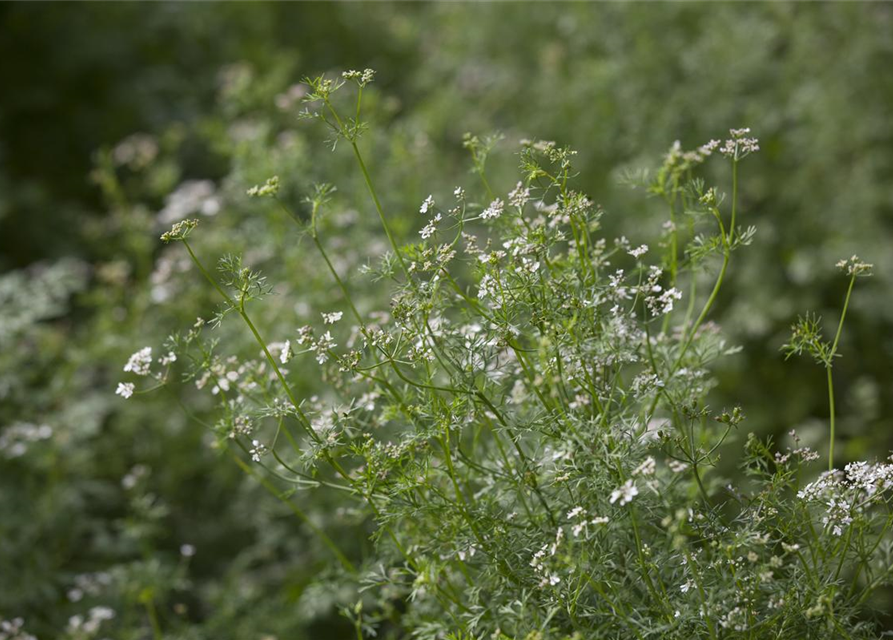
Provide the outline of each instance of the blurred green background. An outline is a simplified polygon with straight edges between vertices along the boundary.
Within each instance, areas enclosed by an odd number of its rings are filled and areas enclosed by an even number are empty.
[[[751,127],[763,150],[742,165],[743,223],[757,226],[756,242],[737,255],[715,319],[743,350],[717,370],[716,406],[742,404],[747,430],[782,436],[794,427],[816,448],[823,449],[828,402],[821,370],[806,360],[784,362],[778,351],[796,314],[814,310],[834,325],[846,285],[833,263],[854,253],[876,265],[875,276],[856,288],[836,370],[841,451],[846,459],[886,457],[893,442],[893,302],[888,276],[893,262],[893,4],[782,3],[760,4],[655,3],[331,4],[300,3],[0,4],[0,620],[20,615],[39,638],[65,637],[68,618],[103,603],[118,613],[103,629],[115,638],[151,638],[151,610],[168,638],[342,638],[353,633],[336,608],[356,601],[353,586],[319,581],[329,570],[327,557],[289,512],[213,446],[204,427],[179,409],[184,400],[201,419],[211,408],[188,394],[163,393],[123,401],[112,394],[128,354],[211,312],[213,303],[178,255],[156,241],[161,229],[189,214],[207,218],[200,238],[209,257],[240,250],[279,285],[264,322],[269,332],[287,336],[302,316],[339,298],[305,254],[294,227],[280,212],[244,198],[244,189],[277,173],[296,208],[313,181],[335,182],[340,194],[325,234],[348,274],[384,246],[350,158],[339,148],[332,153],[322,132],[296,120],[303,76],[371,66],[379,72],[368,98],[372,132],[364,138],[374,176],[403,239],[415,238],[418,203],[429,193],[448,194],[457,183],[475,188],[461,134],[504,134],[491,160],[491,184],[503,193],[515,184],[518,140],[535,136],[577,148],[578,187],[606,208],[606,233],[654,243],[664,214],[659,204],[619,184],[625,171],[656,166],[675,139],[690,149],[741,125]],[[368,550],[368,524],[319,491],[293,497],[359,558]],[[728,190],[729,177],[717,162],[710,177]],[[399,638],[399,623],[382,632]]]

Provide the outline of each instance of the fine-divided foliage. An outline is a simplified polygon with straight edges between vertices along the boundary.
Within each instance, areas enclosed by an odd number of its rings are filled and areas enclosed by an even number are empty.
[[[344,273],[321,218],[339,206],[334,186],[320,184],[306,198],[294,197],[286,175],[246,189],[250,197],[273,198],[308,238],[341,301],[340,308],[318,309],[318,321],[281,335],[266,335],[263,298],[276,289],[242,257],[208,255],[196,220],[180,221],[161,239],[179,244],[220,302],[215,314],[172,336],[156,360],[149,346],[133,354],[117,392],[126,398],[160,386],[188,383],[206,391],[218,405],[214,442],[289,507],[331,553],[331,581],[355,595],[342,609],[360,637],[528,639],[569,638],[875,638],[871,595],[890,582],[893,465],[885,462],[833,466],[833,394],[831,370],[854,282],[871,268],[856,258],[841,264],[851,279],[834,343],[824,341],[817,319],[809,315],[797,324],[787,354],[808,352],[827,368],[832,411],[827,472],[815,479],[820,455],[791,435],[790,446],[748,436],[742,445],[726,441],[746,424],[741,407],[709,407],[713,362],[736,351],[710,319],[727,277],[756,235],[740,205],[739,184],[746,185],[746,158],[760,149],[748,128],[688,151],[675,143],[654,175],[639,174],[630,181],[666,204],[667,218],[658,247],[603,235],[601,207],[574,187],[574,149],[541,139],[520,142],[518,183],[507,189],[487,181],[486,162],[499,138],[465,137],[475,179],[449,193],[430,194],[419,206],[419,238],[402,245],[375,185],[375,163],[363,154],[363,90],[375,76],[370,70],[309,79],[302,117],[328,128],[332,143],[348,145],[390,248],[360,273]],[[371,529],[374,545],[363,558],[346,552],[301,507],[304,495],[327,491]],[[725,164],[728,187],[708,186],[700,170],[707,162]],[[298,376],[317,370],[326,393],[302,398]],[[228,345],[224,325],[238,325],[255,343],[251,352]],[[356,301],[347,280],[363,279],[371,293]],[[729,483],[730,458],[741,471]],[[297,292],[304,274],[294,273]]]

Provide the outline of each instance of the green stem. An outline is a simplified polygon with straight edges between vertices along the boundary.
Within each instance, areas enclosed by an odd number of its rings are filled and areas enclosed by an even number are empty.
[[[829,400],[830,426],[829,461],[829,471],[834,470],[834,465],[833,460],[834,456],[835,428],[836,416],[832,375],[833,359],[836,353],[844,322],[854,285],[856,277],[854,273],[851,277],[843,307],[835,336],[826,365]]]
[[[855,274],[851,277],[846,296],[834,341],[831,350],[832,356],[835,354],[841,334],[851,295],[856,277]]]
[[[412,282],[410,274],[388,224],[380,202],[371,180],[371,178],[355,141],[351,141],[351,145],[355,156],[364,178],[364,180],[372,198],[381,222],[392,248],[408,281]]]
[[[834,452],[835,430],[835,408],[832,373],[832,369],[830,366],[826,368],[829,400],[830,418],[830,433],[829,456],[829,471],[833,471],[834,467]]]
[[[731,214],[730,227],[728,235],[728,241],[730,245],[734,240],[737,205],[738,179],[737,175],[738,161],[733,159],[732,166],[732,195]]]
[[[309,425],[309,421],[300,406],[294,394],[275,360],[268,350],[266,343],[260,335],[244,308],[244,299],[238,303],[224,290],[220,286],[205,268],[193,251],[187,241],[182,240],[193,262],[204,276],[224,299],[231,308],[237,312],[249,328],[257,343],[261,347],[266,359],[273,369],[291,404],[302,420],[299,422],[306,433],[316,442],[320,442],[319,437]]]

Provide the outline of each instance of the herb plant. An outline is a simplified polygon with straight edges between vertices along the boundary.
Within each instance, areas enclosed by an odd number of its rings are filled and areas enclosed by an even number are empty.
[[[746,184],[745,160],[760,148],[746,128],[687,152],[676,142],[653,175],[634,175],[629,182],[666,203],[667,218],[658,247],[602,235],[603,209],[574,188],[574,150],[550,141],[521,142],[518,182],[508,189],[489,183],[485,166],[498,138],[465,137],[477,180],[421,202],[418,241],[401,244],[375,183],[375,164],[363,154],[363,92],[375,76],[370,70],[309,79],[302,117],[328,130],[333,148],[348,146],[390,249],[360,274],[339,271],[327,216],[339,207],[339,193],[333,185],[318,185],[301,199],[285,192],[288,179],[276,177],[247,190],[250,197],[275,201],[274,215],[292,218],[343,299],[340,308],[319,309],[319,321],[282,335],[267,335],[263,300],[277,289],[240,256],[224,255],[213,269],[197,220],[180,220],[161,239],[179,244],[220,302],[214,316],[170,337],[157,358],[149,346],[133,354],[124,371],[154,383],[137,387],[132,376],[117,386],[122,397],[187,382],[208,393],[218,405],[216,422],[206,424],[219,448],[293,511],[331,557],[330,588],[349,584],[352,597],[341,604],[359,639],[377,636],[462,639],[876,637],[872,596],[890,582],[893,464],[860,462],[835,469],[832,367],[855,279],[871,268],[856,258],[841,264],[851,278],[834,342],[824,342],[816,318],[799,320],[786,353],[808,353],[827,368],[831,416],[826,472],[812,480],[820,454],[800,444],[794,431],[787,446],[747,436],[742,449],[734,441],[745,419],[742,407],[709,407],[713,362],[736,351],[710,319],[729,272],[756,235],[740,205],[739,188]],[[306,492],[326,492],[369,527],[375,548],[361,557],[346,552],[301,507]],[[720,160],[727,167],[730,195],[701,178],[703,164]],[[235,322],[255,343],[248,351],[217,337]],[[326,393],[302,398],[298,377],[317,370]],[[730,484],[728,457],[737,463],[739,480]],[[357,300],[355,278],[373,293]]]

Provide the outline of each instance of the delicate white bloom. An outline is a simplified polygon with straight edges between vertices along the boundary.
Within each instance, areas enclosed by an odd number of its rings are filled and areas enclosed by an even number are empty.
[[[428,224],[419,231],[420,236],[424,239],[427,239],[434,235],[436,231],[436,226],[438,222],[442,220],[442,215],[438,212],[431,220]]]
[[[152,347],[145,347],[132,355],[122,370],[126,372],[131,372],[139,376],[147,376],[150,372],[150,367],[152,363]]]
[[[465,192],[463,188],[458,186],[453,190],[453,195],[459,200],[464,200],[465,198]]]
[[[668,464],[671,471],[675,473],[681,473],[687,470],[689,465],[686,463],[679,460],[671,460]]]
[[[647,253],[649,249],[647,245],[643,244],[636,248],[628,251],[628,254],[636,258],[638,258]]]
[[[664,384],[655,374],[648,372],[643,372],[636,376],[632,381],[630,386],[630,390],[633,394],[638,395],[650,392],[655,389],[663,388]]]
[[[514,189],[508,194],[509,202],[512,206],[519,208],[523,208],[530,199],[530,192],[529,188],[525,188],[522,182],[519,181]]]
[[[133,394],[135,390],[135,384],[127,382],[129,383],[119,383],[116,390],[116,394],[121,396],[125,399],[130,398]]]
[[[249,454],[254,462],[260,462],[262,456],[266,454],[267,450],[266,446],[257,440],[252,440],[252,448],[249,450]]]
[[[494,219],[499,217],[504,212],[504,202],[500,199],[496,198],[482,213],[480,218],[485,219]]]
[[[567,512],[567,518],[571,520],[582,514],[585,514],[585,510],[580,506],[574,508]]]
[[[872,264],[866,263],[859,259],[858,255],[854,255],[850,258],[841,260],[836,263],[836,267],[844,271],[851,276],[866,276],[870,275],[873,268]]]
[[[373,81],[376,72],[373,69],[367,68],[361,72],[357,70],[349,70],[342,73],[342,77],[346,80],[354,81],[355,82],[362,87],[364,87]]]
[[[343,316],[343,312],[339,311],[338,312],[324,313],[321,314],[323,319],[324,324],[333,324],[341,320]]]
[[[704,156],[709,156],[721,145],[720,141],[712,138],[709,142],[699,147],[698,150],[699,153]]]
[[[248,417],[244,415],[238,415],[233,418],[232,429],[229,434],[230,439],[239,436],[249,436],[254,430],[254,425]]]
[[[476,547],[472,545],[465,549],[461,549],[456,552],[460,560],[464,562],[467,559],[472,558],[476,553]]]
[[[496,292],[496,281],[490,274],[485,274],[482,278],[479,284],[478,298],[483,299],[489,297],[494,297]]]
[[[164,356],[159,359],[159,363],[163,366],[167,366],[177,361],[177,355],[173,352],[169,352]]]
[[[662,292],[655,296],[648,296],[646,299],[646,304],[651,311],[653,316],[657,316],[664,315],[671,312],[674,308],[674,303],[682,298],[682,292],[675,288],[671,288]],[[660,289],[659,284],[656,288]]]
[[[325,363],[328,359],[328,352],[337,346],[330,332],[326,330],[326,333],[318,340],[314,346],[314,349],[317,355],[316,358],[318,363],[321,364]]]
[[[556,531],[556,536],[554,541],[550,547],[550,555],[553,556],[557,553],[557,551],[560,546],[564,536],[564,530],[559,527]]]
[[[750,128],[744,128],[740,129],[730,129],[731,138],[725,141],[719,152],[728,157],[738,160],[758,151],[760,147],[756,138],[750,138],[746,137],[750,132]]]
[[[290,360],[291,356],[291,345],[290,341],[286,340],[283,345],[281,350],[279,359],[281,364],[286,364]]]
[[[610,497],[610,503],[613,504],[619,500],[619,504],[623,506],[631,502],[635,496],[639,493],[638,489],[631,478],[622,485],[613,491]]]
[[[429,195],[423,202],[420,207],[419,212],[422,214],[426,214],[435,207],[435,202],[432,195]]]
[[[656,460],[650,456],[644,460],[633,472],[633,476],[649,476],[654,474],[656,466]]]
[[[298,345],[302,345],[306,342],[311,341],[313,331],[312,327],[306,325],[299,328],[297,331],[299,335],[296,341]]]

